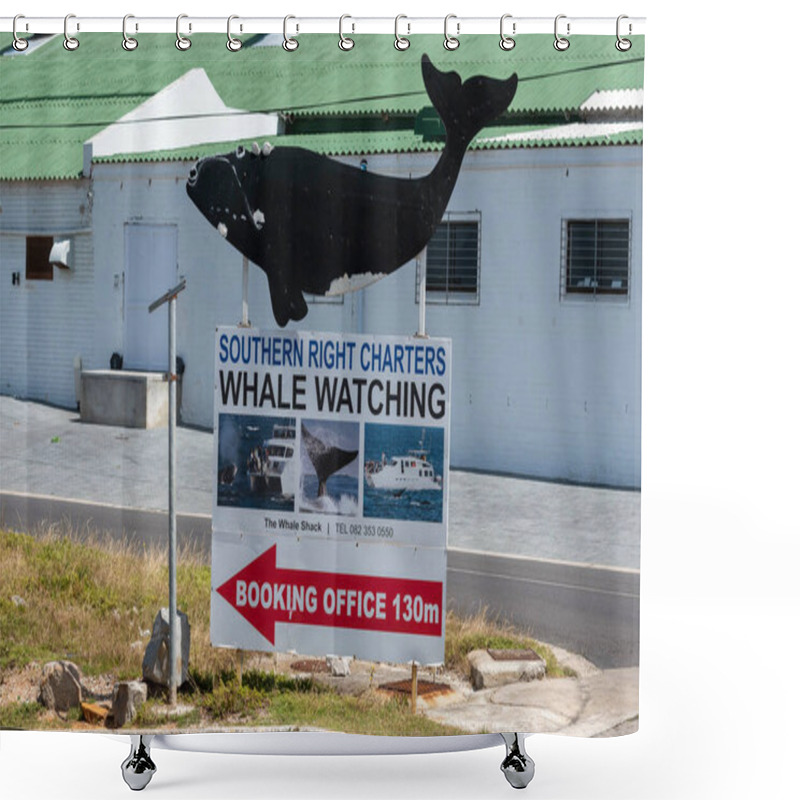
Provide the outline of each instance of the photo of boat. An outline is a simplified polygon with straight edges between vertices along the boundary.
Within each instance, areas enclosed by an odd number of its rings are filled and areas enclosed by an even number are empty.
[[[365,465],[365,482],[372,488],[397,492],[410,491],[442,491],[442,476],[436,474],[433,466],[428,459],[429,451],[424,447],[425,431],[423,428],[418,448],[409,449],[405,455],[396,455],[389,458],[382,454],[380,461],[367,461]]]
[[[443,428],[422,428],[414,426],[366,423],[364,431],[365,453],[364,476],[364,517],[441,523],[443,519],[443,496],[445,470],[444,433]]]
[[[219,418],[218,443],[217,506],[293,512],[299,478],[299,458],[296,419],[247,415],[221,414]]]
[[[297,449],[295,420],[278,421],[273,425],[271,437],[252,449],[248,457],[247,470],[251,491],[259,493],[280,494],[287,498],[294,496],[296,490],[299,458]]]

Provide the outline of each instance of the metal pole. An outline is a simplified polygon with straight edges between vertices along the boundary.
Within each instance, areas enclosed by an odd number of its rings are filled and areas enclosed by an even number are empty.
[[[169,701],[172,706],[177,705],[178,667],[180,648],[180,634],[177,615],[177,578],[176,573],[177,561],[176,486],[176,449],[175,445],[176,433],[177,405],[176,342],[176,311],[177,295],[169,298],[169,460],[169,617],[170,627],[169,650],[170,664],[169,687]]]
[[[426,329],[426,269],[427,247],[420,256],[419,267],[419,321],[417,337],[423,338],[427,338]]]
[[[245,327],[249,327],[249,278],[249,263],[248,259],[245,255],[243,258],[242,275],[242,317],[241,326]]]

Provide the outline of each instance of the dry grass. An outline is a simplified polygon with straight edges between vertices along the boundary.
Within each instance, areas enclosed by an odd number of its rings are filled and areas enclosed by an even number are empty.
[[[471,650],[491,648],[504,649],[533,649],[545,660],[547,677],[574,677],[574,671],[560,665],[549,647],[528,636],[521,634],[507,622],[490,618],[485,608],[479,613],[470,617],[460,617],[451,612],[447,613],[445,648],[445,666],[468,678],[471,671],[466,657]]]
[[[55,527],[30,535],[0,531],[0,677],[35,661],[66,659],[76,662],[86,676],[112,674],[115,681],[140,678],[142,658],[154,618],[168,598],[168,556],[165,548],[150,548],[85,531],[64,533]],[[211,570],[203,553],[181,548],[178,560],[178,605],[191,621],[190,684],[183,688],[195,709],[184,722],[191,725],[232,720],[251,725],[315,725],[336,730],[381,733],[404,732],[415,736],[457,732],[409,712],[405,704],[389,703],[371,691],[359,697],[342,696],[311,681],[301,685],[293,678],[260,671],[246,673],[243,687],[238,685],[236,651],[210,647]],[[483,613],[466,619],[449,612],[446,619],[445,666],[468,678],[469,668],[466,656],[470,650],[490,647],[535,649],[547,662],[547,674],[554,678],[568,673],[559,666],[548,648]],[[63,727],[62,723],[37,713],[36,704],[17,702],[0,709],[0,727]],[[150,705],[160,703],[155,698],[142,713],[155,726],[161,719]]]
[[[0,531],[0,669],[23,666],[32,660],[71,659],[88,675],[114,671],[121,680],[141,676],[141,660],[156,613],[168,601],[168,559],[166,549],[153,549],[84,531],[62,536],[54,528],[37,531],[35,536]],[[211,648],[209,634],[210,568],[196,551],[181,549],[178,560],[178,606],[192,621],[190,662],[198,669],[212,672],[233,667],[232,653]],[[11,598],[22,597],[24,604],[16,605]]]

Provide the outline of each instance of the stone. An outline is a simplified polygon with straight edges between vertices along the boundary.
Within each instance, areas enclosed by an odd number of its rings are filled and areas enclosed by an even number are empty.
[[[162,608],[156,615],[152,628],[152,635],[145,650],[142,667],[144,679],[158,685],[168,687],[170,670],[169,657],[170,628],[169,621],[169,612],[168,608]],[[182,612],[178,611],[179,630],[177,632],[178,654],[178,677],[177,683],[180,687],[188,678],[188,671],[190,647],[190,626],[187,616]]]
[[[44,664],[39,694],[39,702],[49,709],[61,713],[67,712],[70,708],[79,707],[82,701],[81,673],[77,665],[69,661],[55,661]]]
[[[24,607],[28,605],[25,599],[18,595],[14,595],[10,598],[13,604],[18,607]]]
[[[345,658],[336,656],[326,656],[326,663],[328,670],[333,677],[347,677],[350,673],[349,660]]]
[[[81,708],[84,720],[89,723],[92,724],[104,725],[109,713],[109,709],[100,705],[92,703],[87,703],[81,702]]]
[[[112,706],[111,711],[114,727],[121,727],[135,719],[138,709],[147,699],[147,686],[144,682],[134,681],[115,683],[112,695]]]
[[[546,663],[538,656],[532,660],[528,658],[517,660],[498,660],[492,657],[487,650],[477,650],[469,653],[467,657],[470,665],[470,678],[473,688],[477,690],[499,687],[510,683],[523,682],[543,678],[546,671]]]

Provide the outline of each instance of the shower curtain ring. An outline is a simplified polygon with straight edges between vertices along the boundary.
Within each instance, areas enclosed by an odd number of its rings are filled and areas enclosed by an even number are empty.
[[[189,49],[191,45],[191,40],[181,34],[180,25],[182,19],[188,18],[188,14],[179,14],[176,19],[176,48],[182,51],[185,51]],[[190,25],[190,32],[191,30],[191,23]]]
[[[457,19],[456,14],[449,14],[445,17],[444,26],[444,30],[445,38],[443,43],[445,48],[450,51],[456,50],[459,46],[460,42],[458,38],[453,36],[450,36],[448,30],[448,24],[450,19]],[[460,23],[456,22],[456,33],[458,34],[460,30]]]
[[[226,46],[229,51],[236,52],[242,48],[243,44],[241,40],[232,36],[231,31],[231,21],[240,18],[236,15],[232,15],[228,17],[227,26],[227,41]]]
[[[25,18],[24,15],[18,14],[13,19],[12,27],[13,37],[13,48],[19,52],[24,51],[28,46],[28,40],[19,37],[17,33],[17,20]]]
[[[624,38],[621,37],[620,32],[621,25],[620,24],[623,19],[628,19],[628,15],[621,15],[617,17],[616,28],[616,36],[617,40],[614,46],[621,52],[625,52],[632,47],[632,43],[630,39]],[[628,33],[631,34],[631,26],[629,22],[628,27]]]
[[[399,51],[407,50],[410,46],[410,39],[399,36],[399,21],[402,19],[407,19],[407,16],[402,14],[395,17],[395,39],[394,46]],[[408,33],[410,33],[410,24],[407,23]]]
[[[289,37],[287,31],[288,21],[296,18],[290,14],[284,17],[283,34],[284,40],[282,44],[284,50],[291,52],[295,50],[299,47],[299,41],[293,38]]]
[[[564,51],[568,48],[570,44],[569,40],[559,35],[559,20],[567,18],[568,15],[560,14],[555,17],[554,30],[555,39],[554,44],[555,50]],[[566,31],[568,36],[570,32],[570,23],[567,21]]]
[[[504,23],[506,19],[512,19],[512,14],[503,14],[500,20],[500,40],[499,45],[502,50],[509,51],[515,47],[515,40],[511,36],[507,36],[504,32]],[[515,23],[512,23],[512,33],[516,33],[516,27]]]
[[[122,28],[122,36],[123,34],[122,47],[127,51],[131,51],[136,49],[138,45],[138,41],[136,38],[128,36],[127,31],[127,21],[134,18],[133,14],[128,14],[123,17]]]
[[[352,19],[351,15],[345,14],[340,17],[339,24],[339,46],[341,50],[346,51],[353,49],[355,43],[353,39],[348,37],[345,37],[343,31],[343,24],[345,19]]]
[[[79,45],[78,39],[69,35],[68,30],[69,19],[77,17],[75,14],[66,14],[64,22],[64,40],[63,44],[64,48],[70,51],[73,51],[77,49]],[[76,25],[76,30],[79,30],[79,25]]]

